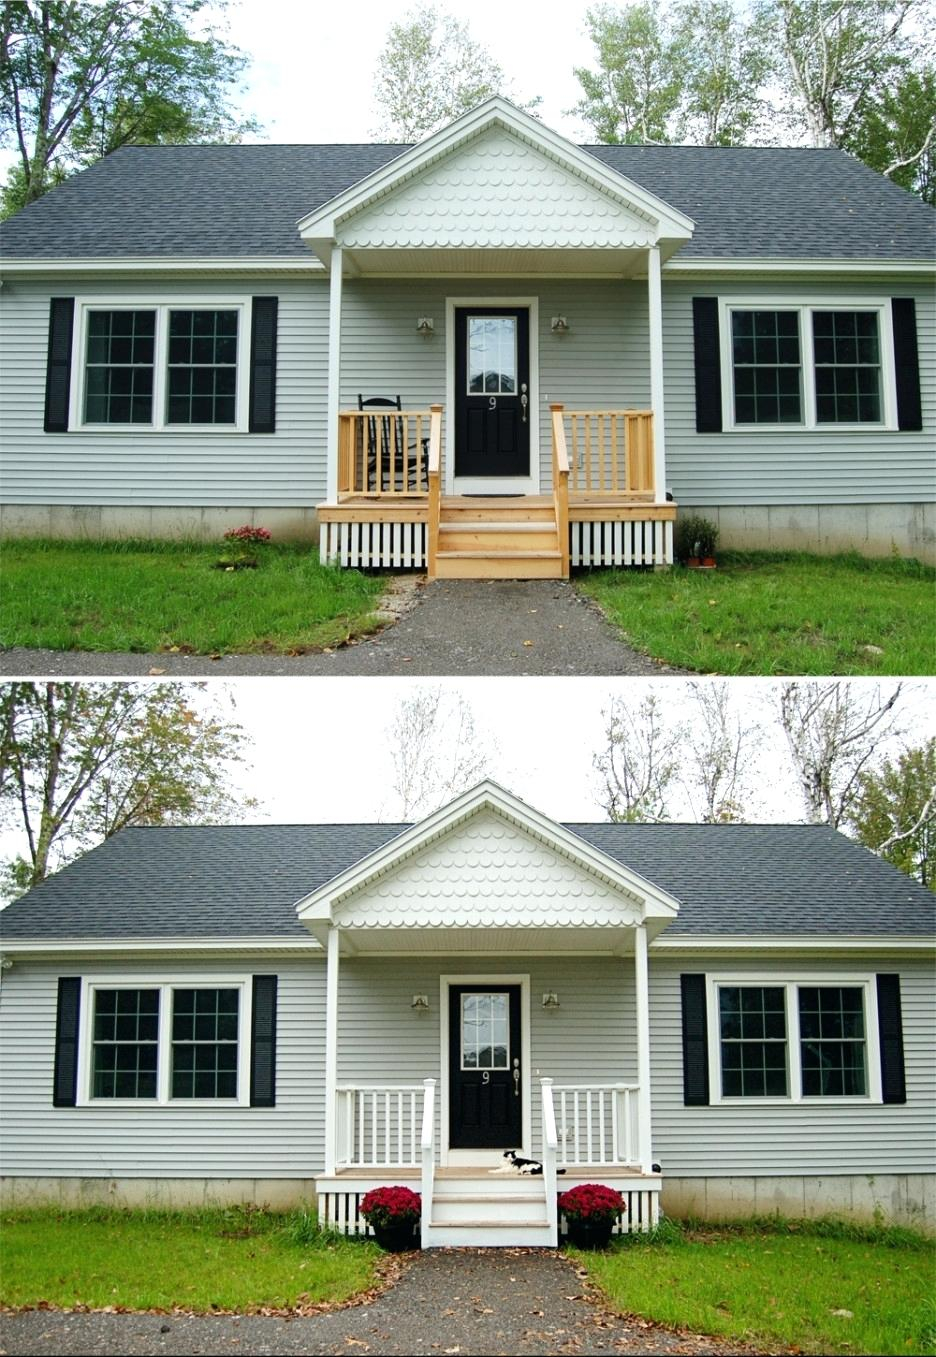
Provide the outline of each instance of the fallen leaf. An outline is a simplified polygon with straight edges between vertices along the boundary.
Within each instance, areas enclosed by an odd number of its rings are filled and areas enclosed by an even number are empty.
[[[162,668],[152,668],[147,672],[151,676],[156,676],[165,674],[166,670]]]
[[[523,647],[532,647],[535,643],[531,640],[523,640]]]
[[[830,1312],[833,1316],[838,1317],[846,1318],[850,1319],[854,1317],[854,1313],[848,1309],[841,1308],[831,1310]]]

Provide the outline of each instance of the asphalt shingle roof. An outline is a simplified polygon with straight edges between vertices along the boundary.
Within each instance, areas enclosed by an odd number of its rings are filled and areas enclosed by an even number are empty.
[[[295,902],[400,833],[404,824],[147,828],[126,829],[7,907],[0,915],[0,933],[4,939],[239,938],[254,936],[307,937],[295,918]],[[667,934],[745,934],[925,936],[936,932],[936,896],[852,841],[826,827],[794,825],[619,825],[569,824],[568,829],[678,897],[682,909]]]
[[[402,144],[367,145],[224,145],[124,147],[71,179],[0,226],[0,254],[13,258],[116,257],[309,257],[296,231],[296,220],[408,149]],[[686,257],[739,257],[869,259],[932,259],[936,253],[936,215],[928,206],[845,154],[833,149],[652,146],[588,146],[589,153],[692,217],[697,224],[694,238],[680,253]]]

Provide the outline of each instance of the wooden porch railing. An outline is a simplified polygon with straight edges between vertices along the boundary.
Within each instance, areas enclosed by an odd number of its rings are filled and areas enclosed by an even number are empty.
[[[555,1085],[552,1091],[558,1102],[558,1135],[560,1164],[565,1165],[630,1165],[640,1163],[640,1148],[638,1143],[637,1102],[638,1086],[630,1084],[582,1085]]]
[[[427,574],[430,579],[435,576],[441,509],[441,485],[440,481],[442,426],[442,404],[435,404],[430,407],[430,432],[427,464],[428,498],[426,555]]]
[[[563,418],[563,405],[553,403],[550,407],[552,422],[552,444],[553,466],[552,470],[554,503],[559,544],[563,555],[562,566],[563,578],[568,578],[570,569],[569,554],[569,480],[570,470]]]
[[[427,490],[427,462],[430,439],[431,411],[391,411],[347,411],[339,413],[338,470],[338,490],[341,495],[396,499],[426,498]]]
[[[337,1168],[368,1167],[417,1167],[421,1164],[419,1095],[425,1091],[423,1084],[366,1084],[362,1085],[340,1085],[337,1090]]]
[[[568,429],[567,448],[570,471],[569,490],[574,498],[653,500],[655,491],[653,432],[653,413],[646,410],[590,410],[586,411],[564,411],[562,419]],[[555,422],[555,410],[563,410],[562,406],[552,406]]]

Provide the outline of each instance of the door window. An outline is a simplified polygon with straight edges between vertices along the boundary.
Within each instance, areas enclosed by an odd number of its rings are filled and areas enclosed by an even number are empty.
[[[517,389],[517,318],[513,316],[468,316],[468,357],[467,390],[469,394],[515,394]]]
[[[509,1035],[508,1012],[509,996],[505,993],[466,993],[461,996],[461,1069],[466,1070],[509,1070]]]

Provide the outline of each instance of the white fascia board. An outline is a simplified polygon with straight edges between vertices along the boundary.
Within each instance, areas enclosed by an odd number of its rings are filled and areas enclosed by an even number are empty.
[[[665,273],[697,274],[701,275],[745,273],[762,274],[927,274],[936,278],[936,266],[929,260],[909,259],[874,260],[870,259],[832,259],[748,258],[710,258],[675,256],[664,264]]]
[[[662,238],[690,239],[696,226],[693,220],[649,191],[608,167],[500,96],[494,96],[387,163],[298,221],[297,230],[306,240],[334,240],[338,222],[358,211],[491,126],[503,126],[571,171],[651,219]]]
[[[311,938],[255,937],[233,938],[168,937],[161,939],[135,939],[131,938],[38,940],[19,939],[0,942],[0,954],[5,957],[17,955],[92,954],[102,956],[132,954],[170,953],[257,953],[268,954],[316,953],[321,950],[319,944]]]
[[[296,903],[297,916],[304,924],[331,920],[333,906],[400,863],[465,820],[488,809],[501,814],[520,828],[541,839],[585,870],[599,877],[614,889],[628,895],[640,905],[642,921],[648,917],[664,918],[667,922],[678,915],[680,902],[651,882],[520,800],[491,780],[485,780],[417,824],[410,827],[357,863]]]
[[[653,952],[670,952],[682,954],[725,952],[817,953],[867,951],[879,953],[893,952],[933,954],[936,947],[936,938],[920,937],[899,937],[876,935],[707,935],[667,934],[654,941],[650,947]]]
[[[315,273],[324,271],[325,266],[311,254],[307,258],[299,257],[238,256],[184,257],[149,257],[119,256],[95,258],[64,258],[47,259],[5,258],[0,265],[0,275],[25,274],[70,274],[86,275],[123,273],[140,274],[219,273]]]

